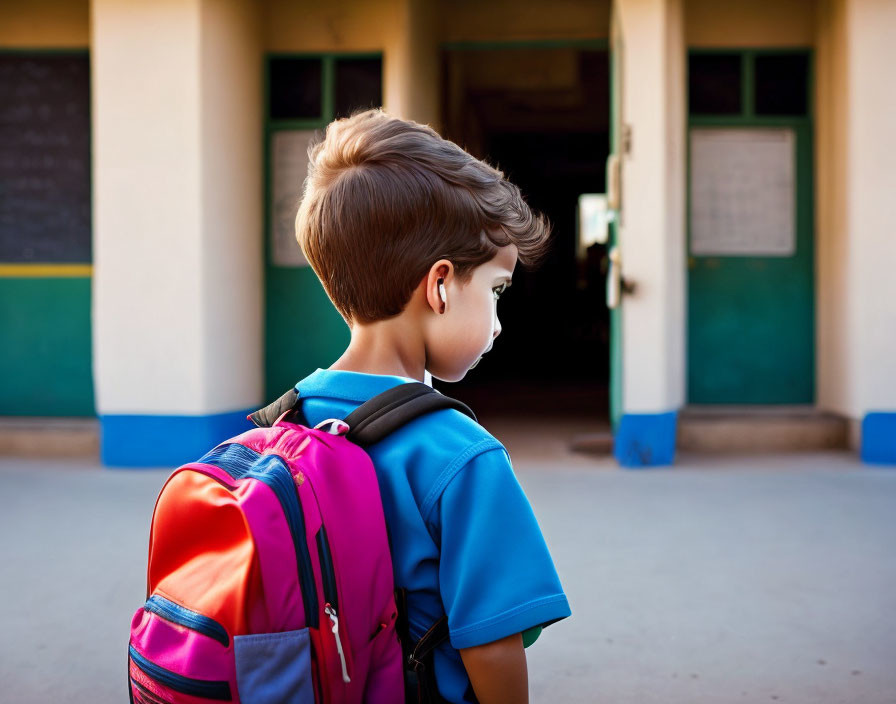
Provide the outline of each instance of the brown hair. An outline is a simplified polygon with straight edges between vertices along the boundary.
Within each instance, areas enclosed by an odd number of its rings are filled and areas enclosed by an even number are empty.
[[[551,228],[543,216],[531,211],[515,185],[506,180],[502,172],[477,159],[427,126],[393,117],[375,108],[329,123],[324,139],[309,147],[309,163],[303,198],[296,220],[297,240],[330,298],[347,322],[369,323],[399,314],[433,263],[442,257],[451,261],[462,284],[469,281],[474,268],[490,260],[503,245],[516,244],[521,264],[532,268],[545,254]]]

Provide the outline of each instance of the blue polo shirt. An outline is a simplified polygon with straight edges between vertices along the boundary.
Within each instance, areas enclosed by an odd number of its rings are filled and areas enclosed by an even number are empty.
[[[442,409],[416,419],[367,450],[377,471],[391,543],[396,586],[408,589],[408,615],[412,639],[418,639],[446,613],[451,639],[435,652],[435,675],[442,696],[451,702],[472,701],[472,690],[457,649],[485,644],[539,626],[547,625],[570,615],[570,608],[531,507],[514,474],[509,456],[503,445],[475,421],[455,409]],[[329,418],[344,418],[360,404],[391,387],[416,380],[405,377],[319,369],[297,384],[307,422],[313,426]]]

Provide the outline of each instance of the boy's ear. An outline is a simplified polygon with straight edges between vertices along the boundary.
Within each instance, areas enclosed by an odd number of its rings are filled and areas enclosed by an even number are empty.
[[[433,264],[424,280],[426,300],[430,308],[437,314],[444,313],[447,308],[447,304],[443,302],[439,292],[439,279],[442,279],[443,284],[447,288],[454,274],[454,266],[448,259],[442,259]]]

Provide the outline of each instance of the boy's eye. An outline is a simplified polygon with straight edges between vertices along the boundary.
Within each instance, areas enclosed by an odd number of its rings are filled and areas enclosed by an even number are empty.
[[[506,291],[507,285],[503,284],[499,286],[492,289],[496,299],[497,299]]]

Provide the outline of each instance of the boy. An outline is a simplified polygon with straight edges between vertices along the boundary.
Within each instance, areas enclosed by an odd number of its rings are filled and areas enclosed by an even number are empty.
[[[498,172],[424,126],[370,110],[330,124],[324,140],[309,149],[309,172],[296,222],[298,243],[351,332],[351,342],[341,357],[326,370],[319,369],[297,384],[306,421],[312,426],[328,418],[343,418],[370,397],[398,384],[424,380],[426,372],[443,381],[459,381],[490,348],[501,330],[496,308],[499,295],[509,286],[517,259],[532,265],[545,252],[550,228],[524,202],[518,189]],[[513,473],[508,454],[499,441],[461,412],[449,408],[418,418],[368,450],[377,471],[391,542],[396,587],[406,589],[410,637],[414,643],[445,614],[451,639],[436,648],[433,663],[438,694],[448,702],[527,702],[528,687],[524,641],[534,640],[541,627],[571,615],[569,607],[533,512]]]

